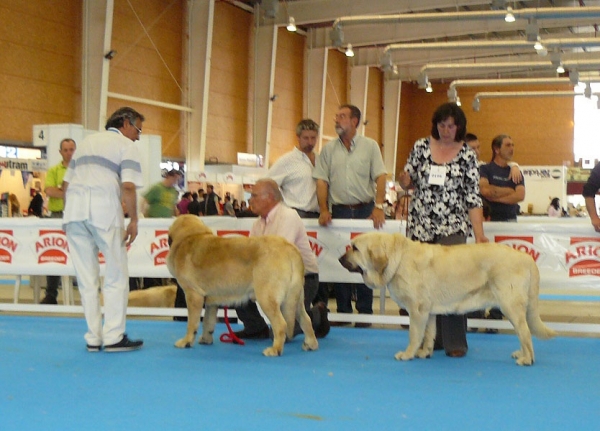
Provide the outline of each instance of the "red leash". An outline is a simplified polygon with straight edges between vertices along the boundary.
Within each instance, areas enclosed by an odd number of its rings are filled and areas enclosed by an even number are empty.
[[[232,343],[241,345],[245,345],[245,342],[235,335],[235,334],[231,327],[228,317],[228,312],[227,314],[228,308],[223,306],[224,314],[224,318],[225,322],[228,332],[221,334],[220,341],[226,343]]]

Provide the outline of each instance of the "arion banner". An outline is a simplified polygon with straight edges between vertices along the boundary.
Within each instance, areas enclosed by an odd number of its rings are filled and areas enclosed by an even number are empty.
[[[600,234],[595,233],[588,219],[551,219],[544,217],[523,217],[516,223],[484,223],[484,231],[489,240],[501,243],[531,255],[541,270],[541,289],[576,290],[600,290]],[[29,218],[0,218],[0,275],[74,275],[67,241],[61,225],[61,220]],[[364,232],[373,231],[372,222],[368,220],[334,220],[329,227],[320,227],[315,219],[305,219],[305,224],[309,241],[318,261],[321,281],[334,282],[361,282],[361,275],[348,273],[338,261],[353,237]],[[141,219],[139,223],[139,236],[127,252],[130,275],[134,277],[171,277],[165,265],[168,252],[168,229],[172,219]],[[247,236],[254,219],[213,216],[201,218],[218,236]],[[388,219],[383,230],[387,232],[404,232],[404,223]],[[99,261],[104,261],[100,254]]]

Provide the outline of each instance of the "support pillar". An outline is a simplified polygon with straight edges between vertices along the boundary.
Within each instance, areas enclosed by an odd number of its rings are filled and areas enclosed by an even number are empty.
[[[383,106],[383,156],[384,164],[389,175],[395,180],[396,164],[398,142],[400,105],[401,95],[401,80],[386,80],[384,81]]]
[[[206,136],[210,79],[212,42],[214,19],[214,6],[215,0],[195,0],[187,3],[187,20],[189,43],[183,55],[187,58],[185,70],[187,90],[184,94],[183,104],[195,108],[190,112],[182,113],[186,138],[185,143],[185,150],[187,169],[187,181],[197,181],[196,175],[204,170],[204,166],[206,147]]]
[[[82,81],[82,111],[81,116],[84,129],[91,130],[103,130],[106,120],[107,98],[109,74],[109,64],[110,60],[104,57],[111,49],[112,25],[114,4],[114,0],[84,0],[83,7]]]

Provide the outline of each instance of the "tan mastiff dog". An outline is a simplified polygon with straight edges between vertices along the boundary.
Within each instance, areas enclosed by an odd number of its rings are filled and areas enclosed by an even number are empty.
[[[348,271],[361,273],[366,285],[373,289],[387,287],[395,302],[408,310],[410,321],[409,344],[406,350],[397,352],[395,356],[397,360],[409,360],[415,357],[424,358],[432,356],[436,329],[435,314],[460,314],[489,307],[499,307],[514,327],[522,348],[512,354],[518,365],[530,365],[535,361],[531,333],[544,340],[557,335],[541,321],[538,310],[539,272],[534,260],[527,254],[513,249],[505,245],[492,243],[445,246],[414,242],[399,234],[372,232],[363,234],[353,239],[352,246],[339,260]]]
[[[199,344],[212,344],[218,305],[232,306],[244,303],[251,299],[256,300],[271,323],[274,337],[273,345],[262,352],[266,356],[278,356],[282,354],[286,337],[293,338],[294,322],[298,320],[305,336],[302,348],[306,350],[317,350],[318,344],[310,319],[304,307],[304,265],[300,254],[296,247],[278,236],[219,238],[195,215],[183,215],[176,218],[169,230],[170,251],[167,257],[167,267],[185,292],[188,311],[187,334],[174,345],[180,348],[192,346],[199,327],[202,308],[206,308]]]

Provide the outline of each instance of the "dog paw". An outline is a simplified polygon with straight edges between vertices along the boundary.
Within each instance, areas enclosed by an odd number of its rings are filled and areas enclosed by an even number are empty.
[[[514,351],[511,355],[512,358],[518,359],[522,358],[523,354],[521,350],[516,350],[518,351]]]
[[[395,359],[398,360],[406,361],[411,360],[414,358],[414,355],[410,355],[403,351],[400,351],[395,354]]]
[[[268,357],[281,356],[282,353],[283,352],[272,347],[270,347],[263,350],[263,355]]]
[[[428,349],[419,349],[416,354],[416,357],[423,359],[430,358],[432,357],[432,351]]]
[[[516,360],[516,364],[520,366],[529,366],[533,365],[533,361],[532,358],[520,357],[522,358],[520,358]]]
[[[212,345],[213,343],[213,338],[212,334],[207,334],[209,335],[202,335],[200,338],[198,343],[201,344],[208,345]]]
[[[310,343],[305,340],[302,346],[302,349],[305,351],[313,351],[318,349],[318,343],[315,338],[315,341],[312,343]]]
[[[188,340],[187,338],[183,338],[175,342],[175,347],[180,348],[191,348],[193,343],[189,341]]]

